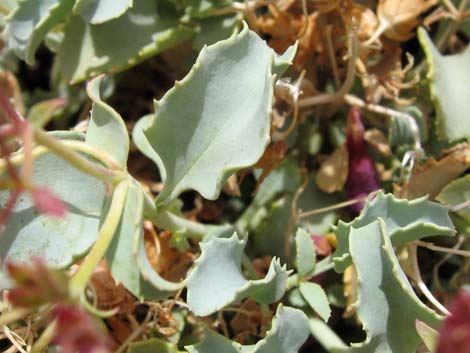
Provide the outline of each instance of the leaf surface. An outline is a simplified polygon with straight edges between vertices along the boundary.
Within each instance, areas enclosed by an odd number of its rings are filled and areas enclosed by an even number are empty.
[[[204,341],[192,346],[185,347],[189,353],[213,353],[217,352],[224,353],[297,353],[300,348],[307,338],[309,334],[309,326],[307,317],[301,310],[288,307],[283,307],[281,303],[277,309],[276,314],[273,320],[271,329],[267,332],[265,338],[259,341],[256,345],[248,346],[243,346],[224,337],[206,328]]]
[[[246,27],[240,33],[203,49],[189,74],[166,93],[162,99],[155,103],[155,118],[145,127],[143,132],[149,143],[161,159],[159,167],[165,177],[165,185],[157,199],[158,204],[167,204],[185,190],[194,189],[207,199],[216,199],[230,174],[237,170],[254,164],[262,155],[269,141],[270,114],[273,91],[273,64],[276,68],[285,69],[284,60],[275,61],[275,53],[255,34]]]
[[[427,32],[422,27],[418,31],[419,40],[425,52],[428,65],[428,79],[430,80],[431,94],[437,113],[437,124],[438,134],[441,139],[456,140],[470,138],[470,124],[467,123],[467,115],[470,108],[470,104],[467,97],[470,95],[470,48],[459,54],[445,56],[441,55],[432,42]]]
[[[299,287],[301,293],[303,297],[314,311],[319,314],[322,319],[326,322],[329,318],[331,314],[331,310],[328,299],[324,291],[319,284],[312,282],[302,282]]]
[[[363,353],[394,353],[415,352],[417,347],[421,340],[416,330],[415,323],[417,319],[436,329],[443,319],[426,306],[418,299],[400,266],[387,233],[385,222],[380,219],[359,228],[353,228],[349,239],[352,261],[358,274],[358,299],[356,303],[357,312],[367,336],[364,342],[352,345],[352,352]]]
[[[301,277],[307,277],[312,275],[315,268],[316,254],[315,249],[315,245],[311,237],[306,231],[301,228],[300,227],[297,231],[295,239],[296,245],[296,266],[298,273]]]
[[[141,250],[141,246],[143,247],[143,208],[144,196],[142,191],[135,180],[130,179],[130,183],[127,196],[119,226],[106,253],[105,257],[112,273],[114,278],[121,283],[132,293],[141,300],[145,299],[150,300],[159,300],[164,299],[173,292],[183,286],[179,284],[174,284],[166,281],[157,274],[153,269],[146,266],[148,261],[145,249]],[[141,274],[141,267],[144,269]],[[152,282],[146,279],[152,279]]]
[[[133,5],[133,0],[77,0],[73,8],[74,12],[81,15],[86,21],[93,24],[97,24],[102,23],[121,16]]]
[[[61,43],[58,50],[58,59],[61,74],[73,83],[79,82],[96,75],[107,72],[114,72],[122,70],[171,47],[193,36],[194,30],[179,23],[179,16],[176,11],[169,3],[144,0],[135,0],[133,7],[120,17],[97,25],[89,24],[79,15],[75,15],[70,18],[64,30],[65,39]]]
[[[31,257],[38,256],[43,257],[49,267],[66,268],[84,255],[97,238],[100,220],[105,194],[105,187],[103,183],[77,170],[61,159],[49,153],[39,157],[35,160],[33,182],[37,185],[46,186],[67,205],[69,212],[63,219],[52,218],[37,212],[29,195],[24,193],[16,204],[11,218],[6,226],[4,233],[0,239],[0,258],[4,261],[8,260],[22,262],[27,262]],[[0,197],[0,206],[8,199],[8,192],[1,192]]]
[[[347,223],[340,221],[335,232],[338,240],[338,246],[334,254],[335,270],[342,273],[351,263],[349,252],[349,244],[352,230],[362,227],[375,221],[380,217],[384,222],[392,243],[395,246],[403,245],[427,236],[440,235],[453,235],[455,232],[453,224],[448,214],[448,209],[440,204],[427,200],[427,198],[421,198],[410,201],[403,199],[397,199],[393,195],[380,192],[372,201],[368,202],[360,215],[351,222]]]
[[[188,290],[187,299],[188,304],[193,313],[199,316],[206,316],[213,313],[231,303],[250,296],[260,303],[267,304],[272,303],[280,299],[284,293],[287,277],[289,273],[284,266],[280,266],[280,261],[274,258],[264,279],[256,280],[248,280],[244,278],[241,269],[242,254],[246,244],[244,240],[239,240],[235,232],[230,238],[213,237],[201,243],[201,255],[196,261],[193,269],[187,279],[187,286]]]
[[[132,342],[129,346],[127,352],[128,353],[179,353],[176,344],[166,342],[166,341],[156,338],[152,338],[147,340],[136,342]]]
[[[470,200],[470,175],[466,175],[462,177],[454,180],[445,186],[437,196],[436,199],[442,203],[451,206],[455,206],[461,204],[463,204],[469,200]],[[465,219],[470,220],[470,210],[466,207],[462,209],[455,212]]]
[[[6,28],[7,38],[9,47],[22,59],[32,66],[35,62],[34,54],[37,49],[49,30],[63,19],[68,14],[72,7],[74,2],[73,0],[26,0],[18,3],[18,7],[8,17],[8,22]]]
[[[91,117],[87,131],[86,142],[109,154],[114,157],[121,167],[125,168],[127,163],[127,159],[129,151],[129,138],[126,126],[120,115],[112,108],[101,100],[100,92],[100,88],[103,76],[99,76],[88,83],[87,92],[93,103],[91,113]]]

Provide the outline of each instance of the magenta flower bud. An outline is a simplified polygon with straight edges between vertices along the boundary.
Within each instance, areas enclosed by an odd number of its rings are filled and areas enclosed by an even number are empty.
[[[439,338],[436,353],[468,353],[470,348],[470,291],[461,291],[456,297],[449,308],[451,315],[446,318],[439,331]]]
[[[346,142],[349,158],[348,177],[346,183],[346,193],[349,200],[363,197],[380,188],[379,179],[372,159],[368,153],[366,146],[366,142],[364,138],[365,129],[361,119],[361,114],[357,108],[351,108],[348,117],[346,133],[347,135]],[[361,211],[364,206],[363,201],[350,206],[351,211],[357,214]]]

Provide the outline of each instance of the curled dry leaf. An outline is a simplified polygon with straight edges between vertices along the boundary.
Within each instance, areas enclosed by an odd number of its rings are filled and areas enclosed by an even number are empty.
[[[181,252],[175,248],[171,247],[171,240],[172,234],[168,231],[162,231],[157,235],[145,228],[145,246],[148,258],[156,271],[164,278],[171,281],[179,281],[185,278],[187,272],[193,263],[194,257],[189,251]]]
[[[438,160],[431,158],[422,165],[415,167],[407,184],[405,184],[400,193],[402,197],[412,199],[427,195],[433,200],[444,186],[459,176],[470,167],[470,144],[464,143],[455,146],[443,153],[443,157]]]
[[[282,140],[279,141],[271,142],[266,149],[263,155],[260,159],[253,167],[262,169],[262,173],[259,177],[257,181],[256,191],[259,186],[264,180],[271,171],[278,167],[284,158],[288,148],[288,146],[286,142]]]
[[[276,52],[281,53],[285,51],[291,45],[298,41],[298,49],[293,64],[293,68],[299,71],[303,69],[310,58],[315,48],[315,44],[319,41],[318,33],[316,23],[317,14],[309,15],[307,21],[303,12],[297,11],[287,11],[287,7],[284,11],[272,4],[268,5],[269,15],[261,16],[258,19],[258,25],[262,32],[272,37],[268,42],[269,46],[273,48]]]
[[[248,299],[244,301],[239,310],[231,321],[230,324],[234,332],[236,341],[242,344],[244,344],[249,336],[255,336],[259,334],[259,329],[263,322],[263,314],[259,305],[253,299]]]
[[[380,24],[378,31],[383,32],[387,38],[397,41],[404,41],[408,39],[412,36],[412,31],[419,25],[419,16],[436,4],[438,0],[380,0],[378,5],[377,12]]]
[[[377,129],[372,129],[365,132],[364,138],[368,143],[371,147],[372,147],[379,153],[384,156],[388,156],[391,155],[391,149],[387,138],[383,133],[383,132]]]
[[[374,12],[368,7],[355,3],[351,3],[350,7],[352,15],[356,18],[358,25],[357,37],[360,41],[364,41],[371,37],[374,33],[378,25],[378,20]]]
[[[223,188],[224,192],[231,196],[235,196],[240,197],[241,195],[240,189],[237,176],[236,174],[232,174],[227,180],[227,181]]]
[[[104,310],[108,310],[116,308],[119,308],[119,312],[131,314],[135,307],[135,300],[131,293],[124,288],[122,284],[117,284],[113,278],[109,269],[103,261],[95,271],[91,279],[90,284],[92,286],[98,308]]]
[[[326,159],[321,165],[319,170],[315,177],[316,183],[321,190],[328,193],[336,192],[342,190],[346,182],[348,174],[348,151],[345,144],[336,149],[331,156]]]

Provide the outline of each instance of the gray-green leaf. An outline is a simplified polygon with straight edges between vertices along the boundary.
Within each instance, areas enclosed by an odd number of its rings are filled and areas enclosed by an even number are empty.
[[[301,282],[299,288],[301,293],[303,297],[314,311],[319,314],[322,319],[326,322],[329,318],[331,314],[331,310],[328,299],[324,291],[319,284],[311,282]]]
[[[187,278],[187,286],[188,290],[187,299],[188,304],[193,313],[199,316],[205,316],[213,313],[231,303],[250,296],[260,303],[268,304],[279,300],[284,293],[287,277],[289,273],[284,266],[280,265],[279,260],[274,258],[264,279],[256,280],[246,280],[243,275],[241,269],[242,254],[246,244],[245,240],[239,240],[235,232],[230,238],[212,237],[200,243],[201,249],[201,256],[195,261],[195,266]]]
[[[177,289],[165,287],[166,282],[152,269],[151,276],[159,278],[163,286],[158,286],[158,283],[147,281],[141,273],[139,262],[145,262],[147,259],[145,251],[140,253],[139,249],[143,242],[143,193],[136,181],[130,178],[127,196],[119,226],[106,253],[105,257],[112,273],[114,278],[121,283],[133,294],[140,299],[155,300],[165,299],[169,295]],[[145,257],[141,259],[137,259],[138,256]],[[148,277],[146,272],[142,272]]]
[[[115,19],[96,25],[87,23],[81,16],[75,15],[70,18],[64,30],[65,36],[59,47],[57,60],[59,61],[60,71],[66,79],[76,83],[101,73],[120,71],[164,50],[176,45],[192,36],[194,32],[192,28],[180,24],[178,15],[175,9],[171,7],[169,3],[162,1],[135,0],[133,6],[123,15]]]
[[[92,145],[114,157],[120,166],[124,168],[126,167],[129,150],[129,138],[126,126],[120,115],[112,108],[101,100],[100,93],[100,88],[103,76],[99,76],[88,83],[87,88],[87,92],[93,103],[90,121],[86,137],[86,142]]]
[[[102,23],[121,16],[133,5],[133,0],[77,0],[73,8],[74,12],[81,15],[86,21],[93,24],[97,24]]]
[[[436,329],[443,319],[422,303],[416,295],[401,268],[394,252],[390,238],[386,230],[386,223],[380,219],[360,228],[352,228],[349,240],[351,255],[358,277],[358,299],[355,305],[367,336],[364,342],[352,345],[352,352],[369,353],[396,353],[415,352],[417,347],[421,340],[415,328],[415,323],[417,319]]]
[[[451,206],[455,206],[467,202],[470,198],[470,175],[466,175],[462,177],[454,180],[445,186],[438,195],[435,199],[442,203]],[[470,221],[470,209],[466,207],[462,209],[455,212],[462,217],[467,221]]]
[[[467,48],[463,53],[445,56],[441,55],[432,42],[427,32],[422,27],[418,31],[418,37],[425,52],[428,64],[428,77],[430,81],[431,94],[437,113],[437,122],[438,134],[441,139],[456,140],[470,138],[470,124],[467,123],[470,106],[470,102],[468,98],[470,95],[470,48]]]
[[[218,197],[221,188],[230,174],[240,169],[254,164],[262,155],[269,141],[270,117],[274,81],[272,71],[276,54],[253,32],[249,30],[246,26],[239,34],[203,49],[189,74],[181,81],[176,83],[155,106],[156,113],[154,119],[144,127],[144,135],[161,160],[159,167],[165,177],[164,187],[158,197],[157,202],[166,205],[183,191],[189,189],[197,190],[204,198],[213,199]]]
[[[383,219],[388,233],[394,246],[402,245],[419,239],[423,237],[437,235],[446,235],[450,236],[455,234],[454,226],[449,216],[447,208],[437,203],[429,201],[426,197],[417,199],[410,201],[403,199],[397,199],[391,194],[383,194],[381,191],[373,200],[367,203],[360,215],[351,222],[347,223],[340,221],[335,232],[338,240],[338,247],[333,255],[335,263],[335,270],[342,273],[351,263],[351,259],[349,253],[349,245],[352,229],[362,227],[372,222],[376,221],[379,217]]]
[[[189,353],[271,353],[297,353],[300,348],[307,338],[309,334],[309,326],[307,317],[301,310],[288,307],[283,307],[282,304],[278,306],[276,314],[273,320],[271,329],[267,332],[265,338],[259,341],[256,345],[250,346],[243,346],[224,337],[206,328],[204,341],[193,346],[185,347]]]
[[[8,44],[11,49],[22,59],[32,66],[35,62],[34,54],[37,49],[49,30],[63,19],[71,11],[74,1],[72,0],[26,0],[18,3],[18,7],[7,18],[8,23],[6,29]]]
[[[105,184],[77,170],[61,159],[49,153],[35,159],[33,181],[36,185],[49,187],[68,206],[69,211],[64,219],[57,219],[39,213],[35,208],[31,199],[28,194],[23,194],[17,204],[0,240],[0,257],[3,262],[8,260],[12,261],[27,262],[31,257],[38,256],[43,258],[50,267],[65,268],[72,264],[84,255],[97,238],[101,214],[105,197]],[[4,204],[8,197],[8,192],[1,192],[0,197],[0,205]],[[4,283],[0,283],[1,288]]]
[[[295,239],[296,245],[296,265],[299,276],[303,277],[307,277],[312,275],[315,268],[316,255],[314,243],[309,234],[303,229],[299,228],[297,231]]]

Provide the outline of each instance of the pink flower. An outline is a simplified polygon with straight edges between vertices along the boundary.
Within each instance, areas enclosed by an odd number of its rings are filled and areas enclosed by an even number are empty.
[[[311,234],[311,238],[314,243],[317,256],[318,255],[323,256],[327,256],[331,254],[332,250],[332,248],[328,241],[326,237],[321,235]]]
[[[468,353],[470,350],[470,291],[461,291],[456,297],[450,307],[451,315],[446,318],[439,331],[439,339],[436,351],[436,353]]]
[[[8,300],[15,306],[29,308],[34,308],[52,302],[64,301],[68,299],[68,281],[66,276],[61,271],[46,267],[45,262],[39,258],[35,258],[32,264],[17,263],[13,263],[9,261],[6,264],[7,270],[10,276],[15,282],[16,286],[8,291]]]
[[[348,117],[346,133],[347,135],[346,142],[349,158],[348,177],[346,183],[346,193],[349,200],[366,196],[370,193],[379,189],[380,185],[378,176],[374,166],[374,163],[367,151],[364,136],[365,131],[359,110],[355,108],[351,108]],[[359,202],[349,207],[355,213],[359,213],[364,206],[364,202]]]
[[[67,208],[61,200],[55,195],[45,186],[35,187],[31,190],[31,195],[34,201],[36,208],[42,213],[50,215],[56,217],[61,218],[65,216],[67,212]]]
[[[52,341],[53,344],[59,346],[59,353],[109,353],[109,339],[101,328],[97,324],[82,308],[76,306],[60,305],[55,308],[53,313],[57,323],[57,330]]]

